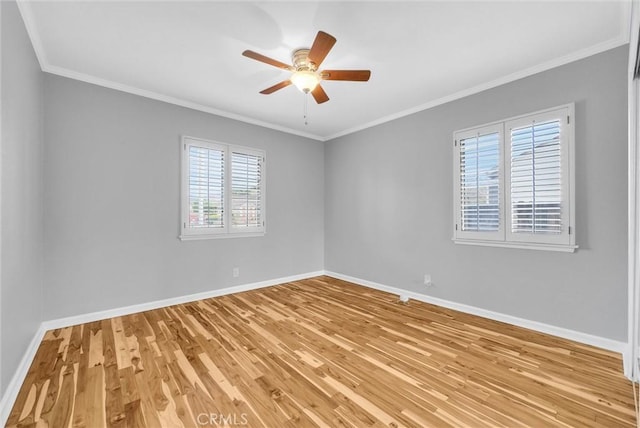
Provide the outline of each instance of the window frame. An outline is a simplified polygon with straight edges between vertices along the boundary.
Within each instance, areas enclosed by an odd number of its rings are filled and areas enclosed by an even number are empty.
[[[264,150],[183,135],[180,142],[181,162],[180,178],[181,182],[180,203],[180,230],[179,239],[183,241],[194,240],[245,237],[257,237],[266,235],[266,154]],[[190,147],[199,147],[212,150],[221,150],[224,154],[223,214],[223,228],[195,228],[189,227],[189,173]],[[231,223],[232,167],[232,153],[246,154],[252,156],[261,157],[260,186],[260,216],[262,225],[257,227],[235,228]]]
[[[574,252],[578,247],[575,243],[575,129],[574,125],[575,103],[567,104],[513,117],[491,123],[468,128],[454,132],[453,169],[454,178],[453,195],[453,241],[457,244],[489,246],[553,251]],[[511,129],[546,120],[560,119],[561,128],[560,132],[562,211],[562,230],[559,235],[512,233],[511,192]],[[497,232],[484,232],[462,231],[461,221],[460,140],[471,135],[480,133],[484,130],[500,128],[500,166],[499,170],[500,226]]]

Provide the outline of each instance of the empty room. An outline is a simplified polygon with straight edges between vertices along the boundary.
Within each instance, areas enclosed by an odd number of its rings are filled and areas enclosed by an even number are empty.
[[[0,10],[0,426],[13,428],[122,427],[638,427],[640,280],[640,4],[636,1],[197,1],[58,1],[2,0]]]

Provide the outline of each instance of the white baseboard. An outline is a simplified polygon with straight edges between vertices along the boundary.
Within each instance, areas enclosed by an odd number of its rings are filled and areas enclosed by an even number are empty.
[[[633,381],[640,381],[638,374],[640,370],[637,363],[634,371],[633,362],[632,346],[626,344],[625,352],[623,354],[624,375],[628,378]],[[640,355],[640,347],[637,351],[636,355]]]
[[[42,322],[38,330],[35,334],[5,392],[0,401],[0,426],[4,426],[35,355],[44,335],[48,330],[67,327],[79,324],[96,321],[179,304],[215,297],[247,291],[324,275],[324,271],[312,272],[230,287],[199,293],[118,308],[57,319]]]
[[[367,287],[432,304],[470,314],[502,322],[571,340],[581,343],[601,348],[623,354],[623,359],[627,353],[627,343],[584,333],[518,317],[446,300],[419,293],[381,284],[374,282],[326,270],[325,275],[350,282]]]
[[[189,302],[262,288],[294,281],[325,275],[364,286],[466,313],[511,324],[620,353],[623,355],[624,373],[629,377],[631,364],[629,347],[626,343],[517,317],[430,296],[330,271],[312,272],[215,290],[102,311],[46,321],[41,324],[24,355],[0,402],[0,426],[4,425],[40,343],[48,330],[70,326],[159,308]]]
[[[30,343],[16,371],[10,381],[5,392],[0,401],[0,426],[5,426],[8,417],[20,389],[46,331],[41,324]]]
[[[118,308],[84,314],[75,316],[56,319],[43,322],[45,331],[58,328],[68,327],[74,325],[96,321],[160,308],[225,295],[258,289],[271,286],[309,278],[317,276],[324,275],[324,270],[307,273],[240,285],[214,290],[139,304]]]

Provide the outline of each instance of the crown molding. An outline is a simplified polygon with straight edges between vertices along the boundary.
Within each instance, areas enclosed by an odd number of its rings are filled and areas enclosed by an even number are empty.
[[[271,123],[204,105],[183,99],[174,97],[148,90],[123,84],[50,64],[47,59],[39,33],[35,27],[35,23],[29,1],[25,0],[16,0],[17,4],[35,53],[42,71],[48,73],[104,87],[187,108],[223,117],[258,126],[319,141],[325,141],[324,137]]]
[[[36,30],[33,16],[31,8],[29,4],[26,0],[16,0],[17,6],[21,15],[28,35],[31,41],[35,54],[40,66],[43,71],[48,64],[41,39],[38,31]]]
[[[491,81],[480,84],[437,99],[375,120],[325,137],[325,141],[328,141],[392,121],[407,116],[478,93],[555,68],[619,47],[628,43],[628,36],[620,35],[619,37],[570,54],[496,79]]]
[[[35,27],[34,20],[28,0],[16,0],[42,71],[68,78],[144,97],[227,118],[270,129],[323,142],[329,141],[407,116],[490,89],[545,71],[580,60],[629,43],[631,24],[631,2],[624,2],[619,35],[609,40],[555,59],[510,74],[404,110],[328,135],[320,135],[308,133],[246,116],[218,109],[183,99],[127,85],[60,67],[51,65],[47,60],[41,39]]]
[[[41,69],[44,72],[103,87],[175,105],[219,116],[262,127],[319,141],[325,141],[324,137],[313,134],[303,132],[271,123],[262,121],[238,114],[218,109],[182,99],[112,81],[60,67],[46,65]]]

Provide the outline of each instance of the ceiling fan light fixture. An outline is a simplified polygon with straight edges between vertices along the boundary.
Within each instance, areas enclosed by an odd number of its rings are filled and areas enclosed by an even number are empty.
[[[260,94],[268,95],[294,84],[304,94],[311,94],[318,105],[329,101],[329,97],[323,89],[320,83],[326,80],[341,81],[356,81],[363,82],[368,81],[371,74],[370,70],[325,70],[318,69],[336,41],[335,37],[319,30],[310,49],[304,48],[295,50],[292,54],[292,66],[250,50],[245,50],[242,55],[249,58],[293,73],[289,78],[280,82],[261,91]]]
[[[306,94],[314,90],[319,83],[320,82],[320,78],[318,74],[314,72],[306,70],[297,71],[292,75],[290,79],[293,84],[301,91]]]

